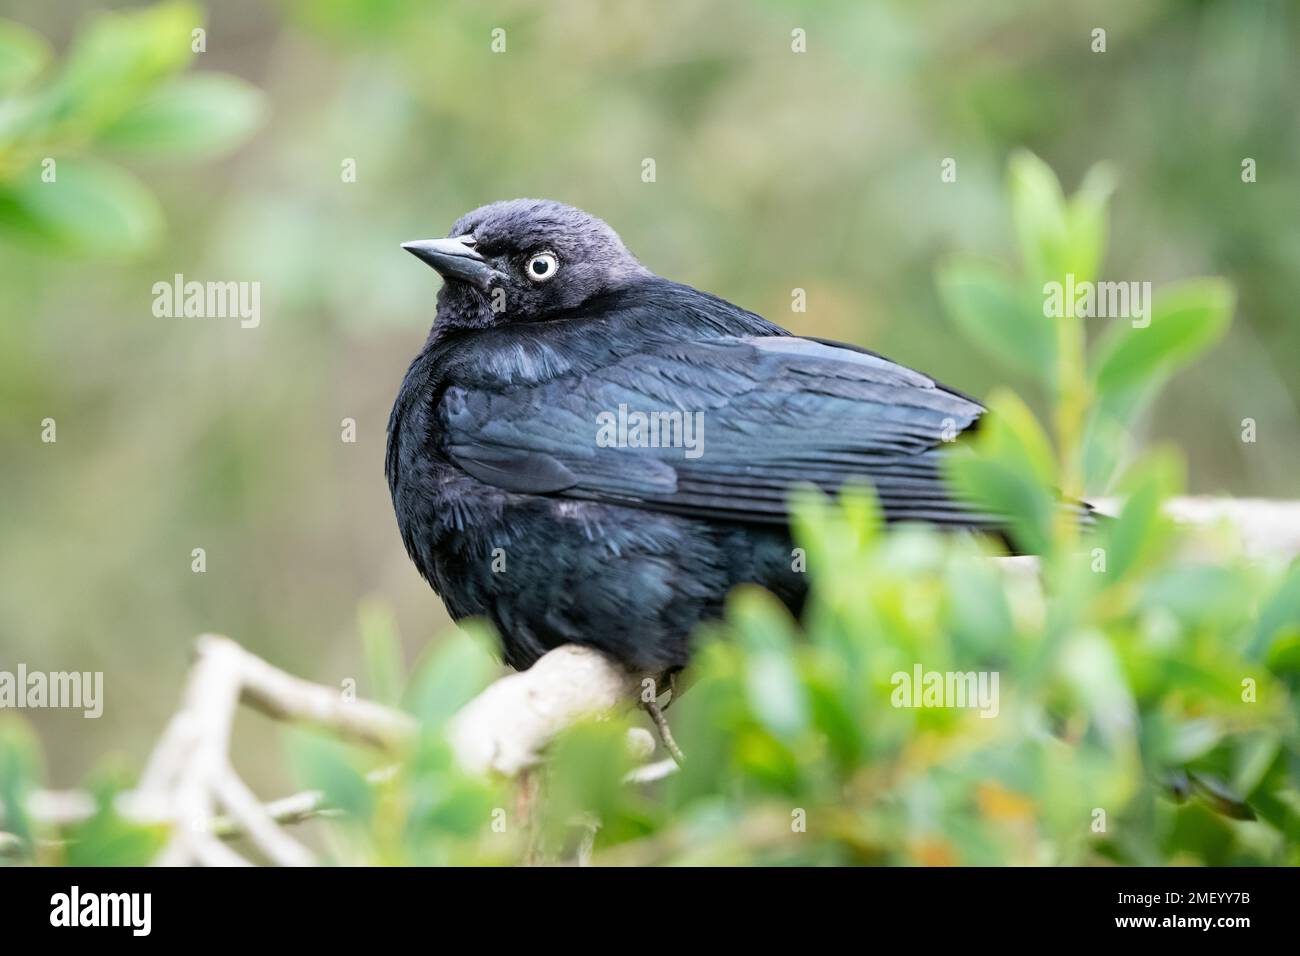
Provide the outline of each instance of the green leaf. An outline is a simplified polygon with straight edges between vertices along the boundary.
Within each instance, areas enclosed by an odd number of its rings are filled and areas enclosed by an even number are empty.
[[[1131,471],[1120,488],[1126,499],[1119,515],[1103,524],[1106,552],[1106,572],[1110,581],[1116,582],[1129,575],[1147,559],[1157,554],[1170,537],[1174,524],[1162,514],[1161,503],[1182,486],[1181,463],[1174,455],[1151,455]]]
[[[1167,730],[1168,736],[1162,756],[1164,760],[1174,764],[1181,765],[1197,759],[1212,749],[1224,736],[1226,731],[1220,721],[1210,718],[1175,721]]]
[[[1106,490],[1110,488],[1118,470],[1130,452],[1133,441],[1131,429],[1141,410],[1156,395],[1156,388],[1126,389],[1098,396],[1088,415],[1083,438],[1083,452],[1084,486],[1091,489]]]
[[[761,724],[777,737],[788,738],[801,732],[808,726],[809,714],[808,701],[794,662],[794,623],[785,607],[770,593],[756,586],[736,589],[728,602],[727,617],[735,629],[740,644],[746,655],[746,689],[750,708]]]
[[[1007,277],[990,268],[973,263],[953,262],[941,268],[938,275],[938,289],[947,312],[960,331],[989,357],[1004,362],[1042,381],[1050,380],[1055,360],[1055,333],[1052,319],[1044,315],[1041,304],[1036,305]]]
[[[487,648],[494,640],[488,627],[480,622],[469,621],[432,647],[424,662],[417,669],[407,693],[407,705],[426,728],[436,729],[483,689],[498,672],[498,667]]]
[[[1300,627],[1300,562],[1296,562],[1291,567],[1276,591],[1263,603],[1254,633],[1247,652],[1252,659],[1267,659],[1276,640],[1292,634]]]
[[[47,43],[39,34],[13,21],[0,20],[0,93],[11,93],[26,85],[43,69],[50,59],[50,51]]]
[[[978,442],[981,454],[994,457],[1015,468],[1023,468],[1045,486],[1054,486],[1057,482],[1057,465],[1051,443],[1039,422],[1027,405],[1015,393],[1000,388],[991,395],[987,404],[988,412],[980,421],[981,435]]]
[[[840,511],[848,528],[853,534],[859,549],[864,551],[877,538],[884,522],[883,516],[873,487],[867,484],[851,480],[840,489],[838,503]]]
[[[632,760],[626,744],[627,724],[619,719],[583,721],[569,728],[554,741],[549,750],[547,807],[543,818],[550,841],[563,841],[572,838],[575,821],[593,819],[600,822],[600,839],[623,839],[639,835],[642,828],[637,819],[640,796],[622,782],[623,775],[631,768]]]
[[[1300,623],[1279,628],[1268,646],[1265,663],[1275,674],[1287,676],[1300,675]]]
[[[1249,797],[1260,785],[1282,751],[1280,734],[1270,730],[1240,735],[1237,739],[1233,755],[1232,786]]]
[[[481,782],[449,774],[447,779],[432,781],[425,779],[415,781],[412,790],[413,801],[408,811],[407,832],[430,834],[455,834],[462,837],[470,837],[483,832],[485,821],[489,821],[499,803],[493,799],[490,790]]]
[[[156,241],[162,226],[162,215],[153,195],[133,177],[113,166],[85,160],[58,160],[53,183],[42,181],[39,168],[0,188],[0,228],[15,232],[24,238],[60,252],[108,257],[123,257],[142,251]]]
[[[216,73],[202,73],[180,77],[149,93],[99,134],[101,141],[113,147],[145,153],[151,156],[213,156],[231,148],[244,140],[261,122],[264,112],[263,97],[256,88],[238,77]]]
[[[1006,652],[1014,631],[1014,623],[1001,575],[994,565],[981,555],[968,560],[951,564],[946,570],[945,579],[948,624],[961,649],[973,656],[991,656]]]
[[[805,685],[809,697],[810,713],[814,725],[820,733],[824,735],[834,755],[843,768],[848,768],[861,758],[865,744],[864,738],[854,714],[850,709],[848,698],[852,696],[852,691],[847,692],[843,685],[845,680],[842,669],[823,674],[810,674]]]
[[[1161,569],[1146,583],[1141,599],[1142,607],[1167,609],[1186,626],[1209,626],[1223,628],[1235,621],[1241,620],[1248,610],[1243,604],[1242,596],[1249,584],[1245,568],[1234,565],[1227,566],[1205,563],[1173,564]]]
[[[116,118],[126,107],[163,78],[182,69],[191,57],[191,31],[203,24],[203,12],[195,5],[183,1],[119,12],[99,13],[75,39],[62,73],[50,92],[49,106],[54,120],[75,118],[77,122],[95,128]]]
[[[1054,500],[1032,476],[1001,461],[974,456],[952,458],[946,464],[948,475],[957,491],[985,512],[1007,519],[1014,541],[1021,551],[1038,554],[1046,553],[1050,544]]]
[[[1098,632],[1085,632],[1073,636],[1067,643],[1061,658],[1062,675],[1087,708],[1093,725],[1112,746],[1134,742],[1137,729],[1137,709],[1121,664],[1111,643]]]
[[[1063,271],[1074,275],[1076,282],[1094,280],[1098,273],[1106,245],[1108,203],[1115,186],[1114,175],[1110,165],[1099,163],[1087,172],[1079,189],[1069,201],[1066,208],[1066,240],[1063,263],[1060,267]]]
[[[1234,298],[1231,286],[1222,279],[1205,278],[1185,281],[1163,290],[1153,305],[1149,325],[1138,329],[1127,323],[1117,323],[1098,347],[1094,363],[1097,390],[1104,393],[1145,385],[1192,361],[1221,337],[1229,324]]]
[[[1078,191],[1067,202],[1057,177],[1051,168],[1037,156],[1027,151],[1020,151],[1012,156],[1009,165],[1009,186],[1013,223],[1023,260],[1027,280],[1035,287],[1049,281],[1064,282],[1067,275],[1073,275],[1076,283],[1095,280],[1105,249],[1108,204],[1115,185],[1113,170],[1106,164],[1096,164],[1086,173]]]
[[[1050,542],[1051,525],[1056,503],[1056,464],[1049,440],[1029,408],[1011,392],[1001,391],[993,396],[971,447],[972,455],[952,455],[946,463],[947,472],[957,491],[980,508],[1009,521],[1017,546],[1035,553],[1044,554]]]
[[[297,730],[290,733],[288,749],[299,777],[305,786],[321,791],[328,806],[339,809],[356,821],[366,821],[374,810],[374,796],[364,774],[354,766],[351,753],[345,745],[301,730]]]
[[[814,486],[806,484],[798,486],[789,495],[795,541],[806,551],[808,570],[816,569],[824,581],[829,582],[869,548],[878,535],[883,522],[874,490],[869,485],[850,482],[841,489],[839,501],[834,501]]]
[[[0,719],[0,808],[3,812],[4,829],[29,845],[34,836],[34,831],[27,812],[27,802],[31,792],[40,782],[41,760],[36,738],[26,723],[4,714],[4,719]]]
[[[816,486],[805,482],[792,488],[788,496],[792,530],[797,543],[819,559],[829,554],[832,547],[831,538],[834,532],[834,519],[831,499]]]
[[[1051,280],[1060,280],[1065,272],[1066,251],[1069,236],[1065,201],[1059,181],[1050,167],[1033,153],[1021,149],[1014,154],[1009,163],[1009,188],[1013,223],[1029,282],[1034,285]]]

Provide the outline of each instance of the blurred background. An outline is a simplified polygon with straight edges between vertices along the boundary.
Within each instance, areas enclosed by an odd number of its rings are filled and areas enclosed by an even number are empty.
[[[1010,261],[1014,244],[1003,195],[1007,154],[1027,146],[1055,167],[1068,191],[1096,160],[1110,160],[1118,179],[1104,279],[1166,282],[1199,274],[1225,274],[1240,292],[1236,319],[1226,342],[1169,388],[1141,430],[1185,448],[1192,492],[1295,497],[1300,425],[1300,236],[1299,9],[1284,0],[1052,3],[826,2],[427,3],[420,0],[227,0],[209,5],[0,2],[0,664],[0,669],[104,671],[106,702],[99,721],[72,711],[27,711],[45,744],[49,785],[73,785],[109,753],[136,768],[176,704],[195,634],[216,630],[305,678],[336,685],[362,671],[359,631],[392,614],[411,661],[446,628],[446,614],[403,553],[382,473],[387,416],[402,375],[430,326],[438,278],[397,243],[445,233],[461,212],[493,200],[531,195],[568,201],[606,219],[650,269],[731,299],[797,331],[862,343],[978,396],[1017,377],[973,354],[942,314],[933,274],[949,254]],[[152,287],[179,273],[189,280],[260,282],[261,325],[244,330],[237,319],[156,317]],[[254,785],[280,782],[269,754],[241,770]],[[1258,442],[1233,441],[1246,416],[1258,421]],[[791,312],[791,289],[806,289],[807,312]],[[957,182],[941,182],[941,161],[956,159]],[[49,158],[57,162],[59,188],[40,177]],[[1257,161],[1257,183],[1242,183],[1245,157]],[[56,420],[57,442],[41,441],[44,419]],[[806,31],[806,53],[792,52],[793,30]],[[206,550],[206,572],[192,571],[193,549]],[[343,419],[356,420],[356,442],[342,440]],[[1092,52],[1096,27],[1106,29],[1106,52]],[[655,160],[655,182],[641,180],[644,159]]]

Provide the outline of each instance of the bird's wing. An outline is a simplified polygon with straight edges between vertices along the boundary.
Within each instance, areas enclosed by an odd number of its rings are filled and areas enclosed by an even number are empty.
[[[974,424],[984,409],[978,404],[919,373],[873,354],[811,339],[772,336],[671,343],[648,348],[584,376],[495,392],[451,387],[438,406],[450,456],[473,477],[509,491],[608,501],[635,507],[749,522],[784,523],[790,487],[805,481],[832,492],[852,478],[872,483],[888,518],[987,527],[998,523],[952,500],[938,469],[951,439]],[[638,412],[650,422],[639,434],[662,447],[641,447],[634,426]]]

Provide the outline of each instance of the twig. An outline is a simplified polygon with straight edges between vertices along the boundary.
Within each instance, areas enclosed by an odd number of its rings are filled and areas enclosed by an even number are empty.
[[[277,720],[313,724],[325,727],[344,739],[389,751],[399,751],[411,742],[417,730],[417,722],[408,714],[362,699],[346,700],[337,689],[309,682],[278,669],[226,639],[209,637],[199,639],[224,641],[240,653],[241,697],[243,703]]]
[[[677,744],[661,708],[654,701],[647,701],[642,705],[656,726],[661,740],[675,763],[679,765],[683,764],[685,759],[684,755]]]
[[[307,790],[272,801],[263,806],[263,811],[274,823],[282,825],[294,824],[320,817],[337,817],[343,812],[328,805],[322,792],[318,790]],[[228,817],[218,817],[213,820],[212,833],[224,839],[242,836],[244,831],[238,820]]]

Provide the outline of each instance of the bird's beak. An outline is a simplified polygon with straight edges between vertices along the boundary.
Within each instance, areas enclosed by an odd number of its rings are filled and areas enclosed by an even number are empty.
[[[464,281],[486,290],[494,271],[482,256],[459,238],[442,238],[421,240],[403,243],[401,247],[434,268],[446,279]]]

